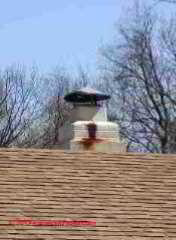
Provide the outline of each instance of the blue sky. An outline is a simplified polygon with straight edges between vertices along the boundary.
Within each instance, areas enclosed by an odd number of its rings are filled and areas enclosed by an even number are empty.
[[[110,42],[114,33],[114,23],[118,21],[119,17],[124,13],[124,9],[132,4],[133,0],[63,0],[4,0],[6,1],[0,0],[1,5],[0,10],[0,68],[10,64],[18,62],[27,65],[37,64],[42,71],[48,71],[57,64],[65,65],[73,69],[77,67],[80,64],[87,68],[91,71],[95,71],[97,52],[102,43]]]

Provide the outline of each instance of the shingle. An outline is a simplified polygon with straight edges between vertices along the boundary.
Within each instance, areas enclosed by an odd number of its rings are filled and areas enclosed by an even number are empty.
[[[20,149],[0,149],[0,239],[4,239],[41,240],[52,240],[56,239],[67,240],[96,239],[119,240],[138,240],[163,239],[172,240],[176,239],[176,155],[142,154],[135,154],[131,153],[121,154],[108,154],[85,152],[72,153],[68,151],[50,150]],[[10,225],[8,220],[23,219],[27,218],[34,220],[89,220],[96,221],[96,226],[66,227],[40,226],[20,225]]]

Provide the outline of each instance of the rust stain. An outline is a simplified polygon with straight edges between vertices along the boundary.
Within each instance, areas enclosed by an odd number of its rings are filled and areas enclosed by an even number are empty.
[[[88,138],[84,138],[80,141],[81,145],[82,143],[84,147],[87,151],[88,150],[92,149],[95,144],[104,141],[101,139],[97,139],[96,136],[97,127],[95,123],[89,123],[88,125],[87,123],[87,128],[89,136]]]

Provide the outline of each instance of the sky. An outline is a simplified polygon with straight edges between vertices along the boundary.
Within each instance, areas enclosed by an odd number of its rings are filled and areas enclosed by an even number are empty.
[[[43,71],[49,71],[57,65],[67,66],[71,69],[75,69],[80,65],[81,65],[91,71],[94,72],[96,68],[98,50],[101,45],[109,42],[112,40],[114,33],[114,25],[123,14],[126,8],[131,6],[134,0],[47,0],[0,0],[1,5],[0,10],[0,68],[15,63],[20,63],[28,66],[37,65]]]

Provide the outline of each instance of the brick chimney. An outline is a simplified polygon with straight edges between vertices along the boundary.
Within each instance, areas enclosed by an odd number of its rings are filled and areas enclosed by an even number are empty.
[[[73,104],[73,109],[71,113],[70,121],[66,123],[60,130],[59,135],[59,141],[62,143],[61,148],[65,149],[69,149],[73,151],[77,151],[81,150],[92,151],[105,152],[109,153],[114,152],[126,152],[126,145],[120,141],[119,132],[119,128],[117,124],[107,120],[107,110],[104,101],[110,98],[110,96],[88,87],[75,91],[71,92],[65,96],[65,100]]]

